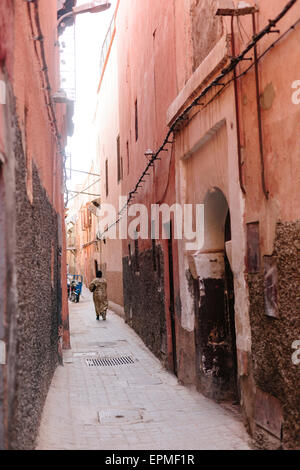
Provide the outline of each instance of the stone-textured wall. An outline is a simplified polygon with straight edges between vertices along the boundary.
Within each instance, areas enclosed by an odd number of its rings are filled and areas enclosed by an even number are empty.
[[[167,346],[166,325],[164,299],[164,272],[163,257],[161,248],[157,245],[156,250],[156,266],[156,271],[154,270],[153,251],[149,250],[142,252],[138,254],[138,263],[136,256],[133,255],[130,262],[129,257],[123,258],[123,281],[124,295],[125,317],[126,322],[137,332],[151,351],[164,362],[166,361]]]
[[[192,37],[193,47],[193,67],[194,71],[198,67],[213,48],[221,37],[223,30],[222,22],[221,18],[215,15],[216,11],[216,4],[215,0],[192,0],[191,3]]]
[[[35,442],[43,406],[52,377],[59,360],[58,351],[58,328],[61,323],[60,251],[58,237],[58,219],[49,201],[46,193],[40,181],[37,169],[33,167],[33,205],[29,202],[26,190],[26,172],[25,157],[23,152],[20,132],[17,129],[15,143],[16,175],[16,221],[17,243],[16,247],[17,305],[17,310],[8,312],[9,330],[14,332],[9,339],[10,359],[8,366],[8,372],[14,379],[14,388],[9,387],[9,422],[8,437],[9,447],[13,449],[33,449]],[[10,322],[15,322],[15,327],[10,329]]]
[[[250,312],[252,333],[252,351],[254,376],[257,387],[263,392],[269,395],[271,404],[274,396],[281,405],[283,418],[282,435],[282,448],[300,448],[300,366],[293,365],[292,358],[292,343],[296,340],[300,340],[300,222],[296,223],[277,224],[276,237],[274,251],[274,256],[277,260],[278,280],[277,290],[278,294],[279,313],[278,318],[267,317],[265,313],[264,296],[264,277],[262,273],[248,275],[251,308]],[[256,440],[261,447],[268,447],[268,434],[258,427],[256,435]],[[278,419],[279,412],[274,412],[274,420]]]

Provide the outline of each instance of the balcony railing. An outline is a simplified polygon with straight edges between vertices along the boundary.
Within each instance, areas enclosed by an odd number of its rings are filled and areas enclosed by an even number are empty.
[[[103,43],[101,51],[100,60],[100,80],[98,88],[98,93],[99,93],[105,70],[108,60],[110,52],[116,31],[116,20],[118,9],[120,4],[120,0],[118,0],[116,8],[110,24]]]
[[[116,15],[114,14],[113,16],[107,32],[102,46],[100,58],[100,76],[102,76],[103,71],[106,61],[106,60],[112,40],[115,31],[116,23]]]

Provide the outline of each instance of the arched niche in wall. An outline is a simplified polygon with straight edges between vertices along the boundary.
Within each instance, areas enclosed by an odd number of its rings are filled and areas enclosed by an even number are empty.
[[[234,300],[234,292],[233,277],[227,252],[231,239],[231,228],[229,207],[224,193],[218,188],[208,190],[203,201],[204,206],[205,236],[205,242],[203,248],[193,255],[197,280],[198,302],[196,302],[195,323],[196,327],[195,336],[197,356],[196,368],[197,368],[198,383],[202,392],[206,395],[217,400],[230,400],[234,402],[238,399],[237,380],[236,340],[235,329]]]

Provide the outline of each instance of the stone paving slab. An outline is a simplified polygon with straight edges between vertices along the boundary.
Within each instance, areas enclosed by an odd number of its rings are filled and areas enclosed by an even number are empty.
[[[146,347],[142,341],[124,321],[112,312],[108,313],[106,322],[96,322],[91,294],[85,288],[79,304],[69,303],[72,350],[64,352],[64,366],[57,367],[48,395],[44,409],[36,449],[41,450],[170,450],[250,450],[251,443],[242,423],[233,413],[196,392],[179,384],[176,377],[164,370],[160,363]],[[134,364],[87,367],[86,358],[125,356],[134,357]],[[100,413],[107,418],[99,419]]]

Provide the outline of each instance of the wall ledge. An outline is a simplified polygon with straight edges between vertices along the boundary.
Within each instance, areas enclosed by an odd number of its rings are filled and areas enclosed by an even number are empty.
[[[189,102],[197,96],[199,91],[219,69],[224,67],[229,58],[230,53],[229,50],[229,43],[230,35],[224,34],[216,45],[195,71],[169,107],[167,111],[167,125],[170,126],[183,109],[187,106]]]

